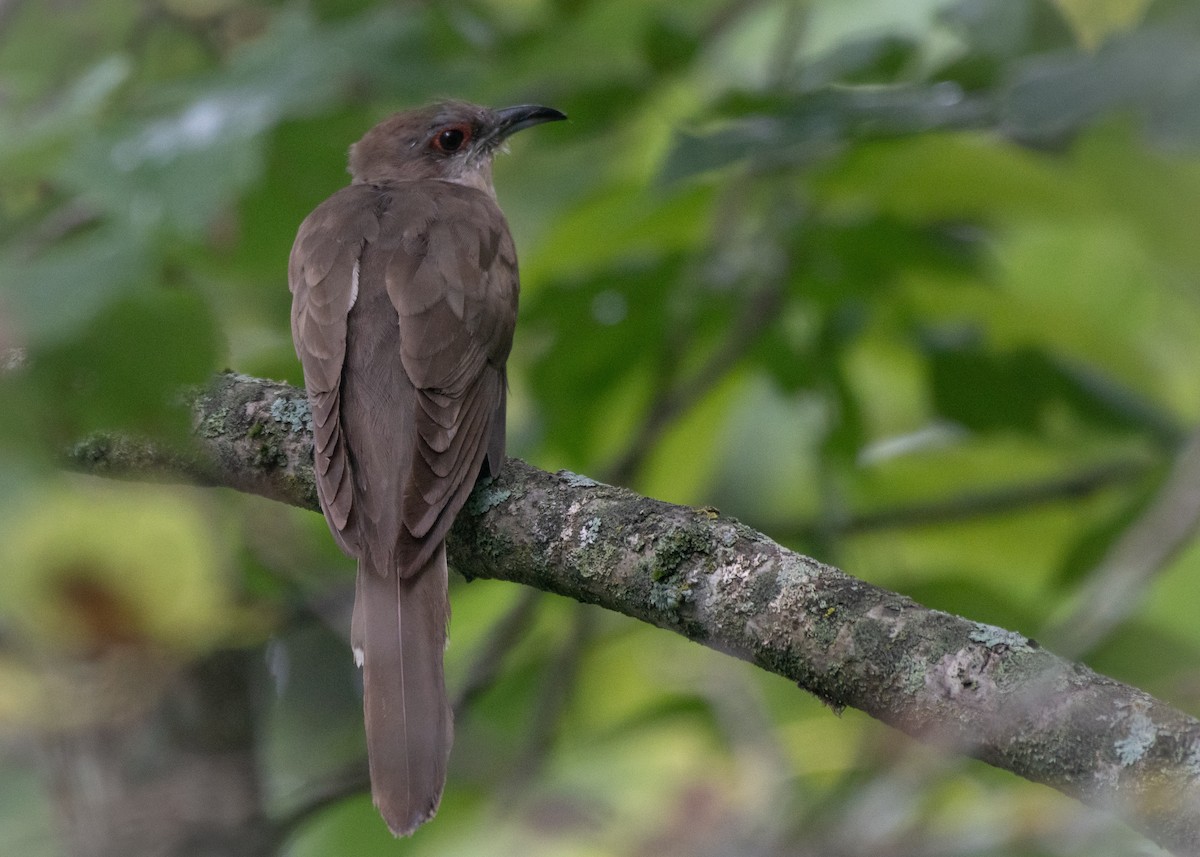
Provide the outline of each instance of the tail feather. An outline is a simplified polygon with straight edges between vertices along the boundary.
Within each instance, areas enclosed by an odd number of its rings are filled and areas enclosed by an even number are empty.
[[[359,562],[352,636],[356,659],[364,669],[364,704],[367,743],[373,799],[392,832],[397,836],[408,835],[435,814],[441,799],[452,736],[452,713],[444,690],[443,657],[449,613],[445,551],[442,544],[418,573],[402,577],[395,568],[377,569]]]

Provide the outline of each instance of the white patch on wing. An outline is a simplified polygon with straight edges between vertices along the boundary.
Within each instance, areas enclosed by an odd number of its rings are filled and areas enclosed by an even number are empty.
[[[357,668],[362,668],[364,663],[364,652],[362,648],[354,647],[352,650],[355,663]]]
[[[360,260],[356,258],[352,271],[351,291],[349,305],[347,310],[352,309],[357,299],[359,287],[360,264]]]

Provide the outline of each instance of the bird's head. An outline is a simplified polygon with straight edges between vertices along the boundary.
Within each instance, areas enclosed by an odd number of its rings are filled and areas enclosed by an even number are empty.
[[[529,105],[492,109],[463,102],[445,102],[393,115],[370,130],[350,150],[349,169],[356,183],[437,179],[459,183],[492,193],[491,167],[493,155],[512,133],[534,125],[567,118],[559,111],[545,106]]]

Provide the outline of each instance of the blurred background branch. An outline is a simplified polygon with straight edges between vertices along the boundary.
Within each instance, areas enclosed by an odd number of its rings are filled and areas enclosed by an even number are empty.
[[[1193,540],[1200,525],[1200,432],[1194,432],[1183,445],[1161,486],[1143,513],[1125,531],[1087,578],[1068,614],[1056,625],[1049,628],[1046,635],[1057,650],[1078,656],[1092,649],[1134,612],[1155,577],[1167,569],[1171,560]]]

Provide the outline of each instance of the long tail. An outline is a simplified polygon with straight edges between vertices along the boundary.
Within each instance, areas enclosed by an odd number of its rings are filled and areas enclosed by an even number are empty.
[[[359,563],[352,635],[355,656],[364,671],[364,703],[366,734],[373,800],[395,836],[409,835],[436,813],[445,783],[447,761],[452,740],[452,712],[445,693],[443,659],[449,614],[445,550],[442,544],[420,572],[401,578],[395,568],[381,570]]]

